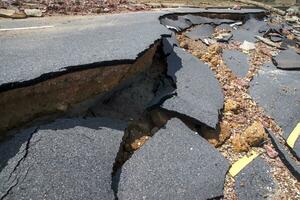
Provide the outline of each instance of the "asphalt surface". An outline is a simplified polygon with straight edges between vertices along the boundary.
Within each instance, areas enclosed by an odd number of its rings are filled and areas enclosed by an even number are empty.
[[[290,48],[286,49],[288,50],[283,50],[278,53],[278,55],[273,58],[273,62],[276,66],[277,68],[284,69],[300,69],[300,65],[299,60],[300,60],[300,56],[294,49]]]
[[[267,25],[267,23],[261,20],[258,20],[254,18],[251,18],[245,22],[242,26],[236,26],[236,29],[233,30],[233,40],[239,41],[243,43],[245,40],[249,42],[256,42],[255,35],[262,35],[259,30],[266,27]]]
[[[299,182],[300,180],[300,165],[295,161],[293,157],[287,149],[288,149],[285,145],[281,144],[274,134],[270,131],[268,131],[268,134],[273,144],[273,145],[278,153],[280,158],[282,161],[294,176]]]
[[[246,76],[249,69],[248,56],[245,54],[237,50],[224,50],[223,53],[223,59],[226,66],[230,68],[237,77],[242,78]]]
[[[171,36],[167,37],[163,37],[162,39],[163,51],[166,56],[167,56],[173,52],[174,45],[175,46],[179,47],[178,41],[177,41],[175,33],[172,33]]]
[[[0,32],[0,41],[1,45],[0,52],[1,58],[0,71],[2,72],[0,76],[0,85],[8,83],[28,81],[39,77],[44,74],[65,71],[68,67],[72,69],[77,67],[84,68],[88,68],[90,64],[101,66],[101,62],[108,61],[113,64],[121,61],[125,63],[132,63],[141,53],[149,48],[156,40],[160,39],[162,34],[170,34],[169,30],[160,24],[158,18],[164,13],[160,12],[151,12],[147,13],[133,13],[91,17],[86,19],[63,19],[53,28],[46,29],[14,32]],[[29,26],[35,26],[35,22],[33,24]]]
[[[57,74],[71,71],[79,68],[84,69],[92,67],[98,67],[109,64],[124,63],[132,63],[142,52],[146,50],[157,40],[161,38],[161,35],[170,34],[170,31],[160,23],[159,19],[172,13],[230,13],[243,14],[264,13],[265,11],[258,9],[233,10],[223,9],[192,9],[185,8],[181,9],[167,9],[158,11],[130,13],[98,16],[82,17],[71,17],[16,20],[0,20],[0,28],[14,28],[44,26],[54,26],[53,28],[49,28],[34,30],[29,30],[0,32],[0,41],[1,45],[0,52],[1,57],[0,72],[0,91],[32,84],[38,81],[53,77]]]
[[[276,185],[273,180],[271,173],[271,169],[267,162],[262,159],[263,158],[258,157],[244,168],[235,178],[235,186],[238,199],[243,200],[262,200],[270,198],[272,198],[272,194],[276,191]]]
[[[223,108],[224,98],[220,85],[208,65],[198,59],[182,49],[175,46],[173,52],[167,58],[168,69],[167,73],[176,83],[177,88],[175,92],[176,95],[164,101],[161,105],[162,108],[179,113],[180,113],[195,119],[213,128],[215,128],[219,120],[219,111]]]
[[[286,140],[290,134],[299,122],[300,116],[300,71],[290,71],[277,69],[272,63],[264,65],[261,69],[251,82],[249,90],[250,94],[255,101],[260,106],[272,117],[283,130],[283,136]],[[298,138],[295,144],[294,151],[300,159],[300,139]]]
[[[213,26],[212,26],[208,24],[203,24],[205,25],[200,25],[193,28],[188,32],[184,34],[191,39],[195,40],[199,40],[204,41],[204,39],[209,38],[211,37],[214,32],[214,30]]]
[[[162,18],[160,21],[160,23],[170,29],[174,30],[178,32],[182,31],[190,27],[192,24],[191,22],[180,16],[178,16],[177,19]]]
[[[3,199],[114,199],[114,194],[111,188],[111,177],[112,169],[123,135],[123,131],[126,127],[126,123],[105,118],[94,118],[92,119],[61,119],[47,125],[22,131],[9,140],[0,144],[0,160],[2,169],[0,173],[0,198]]]
[[[145,144],[137,151],[133,155],[123,166],[119,184],[118,196],[120,200],[127,199],[209,199],[221,196],[223,195],[223,187],[225,175],[229,166],[228,161],[211,145],[207,141],[184,125],[179,119],[174,118],[169,120],[165,128],[161,129]]]
[[[200,16],[192,15],[190,14],[188,15],[183,16],[184,18],[189,20],[194,25],[206,24],[210,24],[219,25],[223,23],[228,23],[228,24],[236,22],[233,20],[227,19],[211,18]]]

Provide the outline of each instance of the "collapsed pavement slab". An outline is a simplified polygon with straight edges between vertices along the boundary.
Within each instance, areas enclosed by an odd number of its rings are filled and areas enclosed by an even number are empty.
[[[261,20],[258,20],[254,18],[249,18],[242,26],[238,26],[236,30],[235,28],[232,32],[233,34],[233,40],[244,42],[245,40],[251,42],[256,42],[255,35],[262,35],[259,30],[263,28],[261,27],[267,26],[267,23]]]
[[[62,18],[61,20],[53,22],[54,28],[47,29],[19,31],[12,34],[10,32],[1,34],[0,39],[1,46],[0,53],[2,58],[0,68],[1,72],[0,79],[0,89],[10,87],[15,87],[20,84],[37,81],[52,77],[57,73],[69,71],[99,67],[105,65],[133,63],[138,56],[161,38],[161,35],[170,34],[170,31],[160,24],[158,18],[166,12],[144,12],[140,13],[117,14],[106,16],[97,16],[84,19],[79,18],[69,19]],[[37,22],[46,19],[37,19],[31,23],[27,22],[29,27],[34,26]],[[77,30],[80,26],[80,31]],[[17,24],[21,22],[14,22]]]
[[[235,50],[229,50],[225,49],[224,51],[223,49],[223,59],[227,67],[230,68],[237,77],[242,78],[246,76],[248,72],[249,68],[248,56],[245,54],[239,51]]]
[[[228,24],[233,23],[236,21],[229,19],[223,19],[215,18],[211,18],[189,14],[182,17],[190,21],[193,25],[208,24],[218,25],[223,24]]]
[[[204,39],[209,38],[211,37],[214,32],[214,27],[208,24],[203,24],[205,25],[199,25],[195,27],[194,27],[189,31],[186,33],[183,34],[191,39],[195,40],[199,40],[204,41]]]
[[[160,106],[167,110],[177,112],[193,118],[213,128],[215,128],[219,120],[219,112],[223,107],[224,101],[224,97],[220,86],[209,66],[197,58],[180,48],[174,46],[174,51],[167,58],[167,62],[168,68],[167,75],[173,79],[177,87],[176,91],[174,91],[175,95],[165,100]]]
[[[178,41],[177,41],[175,33],[172,33],[171,36],[166,36],[162,38],[162,42],[163,48],[164,53],[166,56],[172,53],[173,51],[174,46],[179,46]]]
[[[300,71],[289,71],[277,69],[273,64],[269,63],[270,64],[265,64],[251,82],[249,90],[250,94],[257,103],[265,110],[267,114],[271,116],[283,130],[283,136],[286,140],[290,134],[299,122],[300,116]],[[299,159],[300,157],[300,139],[298,138],[295,144],[294,151]]]
[[[159,11],[127,13],[108,15],[103,16],[64,18],[48,20],[49,18],[21,20],[16,21],[6,20],[1,20],[0,26],[6,28],[19,28],[47,26],[53,27],[43,29],[18,31],[13,34],[6,32],[1,33],[0,38],[1,47],[0,52],[2,56],[0,70],[3,72],[0,77],[0,89],[15,87],[26,82],[27,86],[31,82],[53,77],[55,73],[60,73],[63,71],[74,70],[79,68],[84,69],[91,67],[96,67],[107,62],[111,62],[117,64],[121,62],[128,62],[132,63],[138,56],[163,35],[170,34],[170,31],[160,24],[160,20],[165,19],[169,16],[175,16],[177,12],[181,14],[192,13],[214,14],[223,13],[242,15],[264,15],[267,11],[260,9],[243,9],[239,10],[217,9],[206,9],[181,8],[177,9],[167,9]],[[179,21],[185,20],[183,16],[178,16]],[[225,19],[219,19],[223,23]]]
[[[114,193],[111,188],[111,175],[113,166],[123,135],[123,131],[126,127],[126,123],[117,120],[113,120],[106,118],[92,118],[88,119],[60,119],[50,124],[42,126],[38,128],[32,128],[22,131],[0,145],[0,160],[1,164],[0,181],[0,195],[1,199],[101,199],[114,199]]]
[[[163,18],[160,20],[161,24],[165,26],[170,29],[174,30],[178,32],[182,31],[190,27],[193,24],[188,20],[186,19],[181,16],[172,16],[172,18],[167,17]]]
[[[170,31],[159,22],[168,16],[176,16],[175,12],[180,13],[177,19],[183,19],[182,15],[189,13],[201,13],[208,14],[225,13],[229,14],[233,13],[240,17],[249,14],[262,14],[266,11],[248,9],[241,11],[222,9],[207,10],[203,9],[165,9],[167,10],[133,13],[125,13],[101,16],[54,18],[32,19],[17,21],[1,20],[0,26],[6,29],[13,29],[9,31],[1,31],[0,39],[1,47],[0,52],[3,58],[0,67],[1,72],[0,79],[0,105],[5,108],[1,113],[0,134],[11,129],[27,123],[31,120],[53,113],[65,113],[74,108],[75,104],[89,101],[98,97],[107,91],[113,90],[118,83],[118,88],[131,76],[135,75],[150,65],[162,35],[171,35]],[[46,27],[50,28],[36,29],[30,29],[30,27]],[[83,91],[79,96],[77,91]],[[22,28],[22,30],[17,30],[13,28]],[[34,105],[30,102],[39,102]]]
[[[238,199],[245,200],[262,200],[268,198],[272,198],[272,194],[274,193],[276,186],[272,178],[272,176],[270,172],[271,170],[270,166],[265,162],[262,158],[258,157],[244,168],[235,178],[235,186]]]
[[[294,49],[290,48],[286,49],[288,50],[283,50],[279,52],[277,56],[276,56],[272,59],[273,63],[277,68],[284,69],[299,69],[300,71],[300,54],[297,53]]]
[[[166,127],[161,129],[146,143],[137,151],[133,155],[123,166],[119,184],[118,197],[120,200],[127,199],[208,199],[223,196],[223,188],[225,176],[229,166],[228,161],[212,146],[204,139],[196,133],[187,128],[180,120],[175,118],[168,121]]]

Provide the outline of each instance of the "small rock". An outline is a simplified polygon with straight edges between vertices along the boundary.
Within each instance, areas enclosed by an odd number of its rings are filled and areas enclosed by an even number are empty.
[[[249,42],[245,40],[243,43],[243,44],[240,45],[240,48],[244,51],[248,51],[256,49],[255,48],[255,44],[251,42]]]
[[[270,146],[266,144],[265,143],[264,148],[266,151],[267,155],[271,158],[276,158],[278,155],[278,153]]]
[[[107,13],[111,11],[109,8],[105,8],[104,7],[103,12]]]
[[[233,36],[233,34],[229,33],[220,33],[219,35],[214,38],[217,39],[218,42],[226,42],[230,41]]]
[[[232,8],[234,10],[241,10],[241,6],[239,4],[235,4]]]
[[[281,36],[277,36],[273,35],[275,36],[270,36],[270,40],[273,42],[281,42],[282,41],[282,37]]]
[[[15,10],[4,9],[0,9],[0,17],[9,17],[13,16],[16,12]]]
[[[235,113],[238,113],[236,112],[240,109],[240,105],[238,104],[239,103],[231,99],[230,99],[226,100],[226,101],[224,105],[224,111],[227,112],[231,111]]]
[[[286,16],[285,19],[286,21],[291,23],[295,23],[299,21],[299,17],[295,16]]]
[[[180,43],[180,47],[185,48],[183,49],[188,49],[188,43],[183,41]]]
[[[221,121],[220,126],[217,130],[215,129],[210,128],[206,126],[201,126],[201,136],[207,140],[208,140],[209,143],[216,147],[217,147],[222,144],[230,137],[231,133],[231,128],[228,122],[222,122]]]
[[[219,137],[220,143],[223,143],[230,137],[231,133],[231,128],[229,123],[225,121],[224,121],[220,123],[220,132]]]
[[[137,139],[132,143],[131,144],[132,151],[133,149],[134,151],[140,148],[150,137],[148,136],[142,136],[141,138]]]
[[[250,147],[245,140],[245,138],[240,135],[236,135],[232,140],[232,144],[235,151],[238,152],[248,151],[250,148]]]
[[[260,145],[263,141],[267,139],[267,133],[266,135],[265,130],[261,122],[254,122],[252,125],[247,128],[243,134],[247,143],[251,146],[256,146]]]
[[[42,17],[43,14],[41,10],[37,9],[25,9],[24,11],[27,16],[34,17]]]
[[[246,129],[242,135],[237,135],[233,138],[232,143],[234,147],[234,150],[238,152],[247,151],[248,151],[250,147],[256,146],[260,145],[263,141],[267,139],[267,135],[265,132],[265,130],[261,122],[254,122],[253,124]]]
[[[300,14],[300,10],[298,6],[293,6],[288,9],[287,10],[287,14],[290,15],[298,15],[299,16]]]
[[[203,42],[207,45],[212,45],[217,43],[217,41],[213,39],[208,38],[204,38],[206,39],[203,39]]]
[[[0,17],[11,18],[15,19],[19,19],[26,18],[27,17],[25,13],[23,12],[13,10],[5,9],[0,9]]]
[[[101,13],[102,9],[100,8],[96,8],[95,10],[94,8],[94,13],[98,13],[97,14]]]

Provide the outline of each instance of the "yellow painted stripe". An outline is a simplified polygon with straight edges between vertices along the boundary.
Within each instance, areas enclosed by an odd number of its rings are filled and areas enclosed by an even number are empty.
[[[232,165],[229,171],[230,175],[234,177],[235,176],[245,167],[259,155],[259,154],[254,151],[252,151],[252,155],[248,157],[249,156],[244,156],[244,157],[240,159]]]
[[[292,148],[294,148],[295,143],[298,138],[300,134],[300,124],[299,122],[289,136],[287,140],[287,144]]]

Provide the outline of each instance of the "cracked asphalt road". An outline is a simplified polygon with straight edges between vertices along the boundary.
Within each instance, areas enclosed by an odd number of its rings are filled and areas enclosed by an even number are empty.
[[[119,170],[120,180],[112,178],[113,167],[121,145],[126,123],[114,119],[100,118],[59,119],[52,123],[23,130],[0,144],[0,167],[0,199],[7,199],[115,199],[117,194],[119,199],[209,199],[221,197],[224,193],[224,183],[230,163],[221,153],[204,139],[178,119],[172,119],[127,160]],[[35,31],[23,31],[9,35],[9,33],[0,33],[0,42],[5,45],[0,50],[2,60],[0,70],[6,72],[0,75],[0,87],[12,83],[31,81],[45,74],[91,67],[104,62],[133,62],[138,56],[163,35],[172,33],[163,25],[176,27],[180,30],[188,28],[193,24],[203,24],[212,23],[218,25],[235,21],[194,17],[190,14],[178,17],[177,20],[163,19],[160,24],[158,18],[171,12],[167,10],[147,13],[135,13],[96,17],[58,20],[54,29]],[[179,47],[174,34],[171,37],[163,37],[163,47],[167,64],[167,79],[161,81],[168,86],[161,91],[158,89],[154,105],[197,120],[200,126],[204,124],[212,128],[217,128],[224,102],[224,97],[219,84],[213,73],[206,64]],[[274,190],[274,180],[270,174],[270,165],[258,157],[236,177],[237,195],[240,199],[263,198]],[[264,107],[264,101],[268,101],[272,95],[278,94],[278,87],[287,80],[293,80],[292,87],[298,84],[294,74],[274,68],[263,68],[252,82],[250,91],[256,91],[258,98],[257,102]],[[275,106],[276,110],[271,116],[275,118],[279,124],[288,124],[288,133],[299,118],[299,112],[288,109],[286,114],[294,123],[284,122],[276,118],[276,113],[283,113],[282,106]],[[249,22],[239,31],[247,33],[245,38],[258,32],[260,27],[255,20]],[[285,74],[282,82],[281,75],[277,76],[279,84],[272,84],[272,89],[266,90],[264,82],[270,82],[269,73]],[[194,12],[231,13],[227,10],[179,9],[175,12]],[[231,66],[236,75],[244,76],[248,69],[245,59],[237,57],[245,68],[241,69]],[[280,95],[286,99],[280,103],[291,100],[290,107],[298,96],[296,92],[291,95]],[[234,13],[261,13],[262,10],[230,11]],[[25,25],[46,23],[38,20],[34,22],[25,21]],[[271,93],[265,99],[261,98],[267,91]],[[12,25],[5,20],[0,26]],[[118,185],[118,191],[112,188],[113,183]],[[294,149],[297,153],[299,141]],[[227,65],[236,65],[227,61]],[[266,112],[270,103],[266,103]],[[245,31],[251,29],[251,34]],[[291,154],[286,154],[289,159]]]
[[[22,131],[9,140],[5,143],[0,145],[2,169],[0,173],[0,195],[1,199],[101,199],[114,199],[114,193],[111,187],[111,177],[112,169],[123,135],[123,131],[126,126],[125,122],[103,118],[94,118],[92,119],[60,119],[50,124],[36,128]],[[15,150],[15,155],[11,155],[11,151],[6,150],[7,147]],[[8,152],[8,154],[3,153]]]

